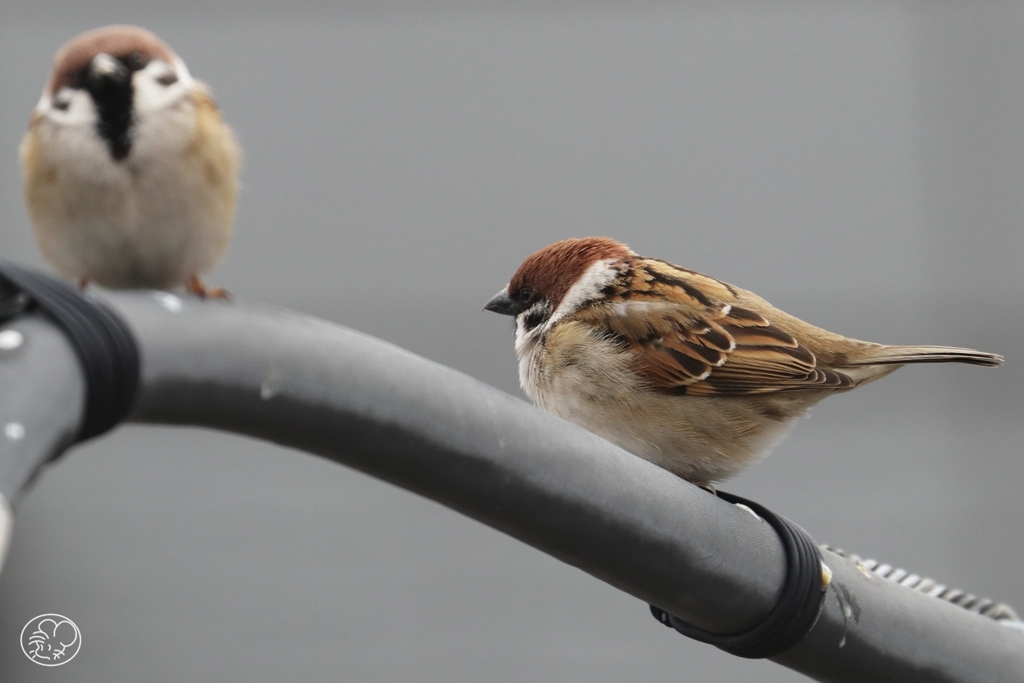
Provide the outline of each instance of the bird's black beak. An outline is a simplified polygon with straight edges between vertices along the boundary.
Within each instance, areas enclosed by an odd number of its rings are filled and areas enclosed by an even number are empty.
[[[520,305],[509,296],[507,289],[503,289],[491,299],[487,303],[484,307],[484,310],[490,311],[504,315],[515,316],[523,310]]]
[[[131,78],[131,72],[124,63],[108,54],[100,53],[94,57],[89,66],[87,73],[87,89],[95,95],[107,91],[123,88],[128,84]]]

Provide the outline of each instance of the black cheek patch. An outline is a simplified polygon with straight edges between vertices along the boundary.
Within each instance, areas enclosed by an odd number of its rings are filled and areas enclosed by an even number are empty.
[[[525,314],[522,319],[525,331],[531,331],[543,323],[548,318],[546,311],[539,309]]]

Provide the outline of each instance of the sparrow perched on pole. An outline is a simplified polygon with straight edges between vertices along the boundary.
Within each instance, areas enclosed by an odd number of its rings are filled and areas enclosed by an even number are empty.
[[[75,37],[60,49],[20,149],[26,204],[42,254],[57,272],[84,285],[91,280],[108,288],[184,288],[194,294],[224,296],[223,290],[207,290],[198,276],[218,264],[228,245],[235,212],[240,151],[206,85],[192,78],[183,61],[153,33],[138,27],[117,25],[92,30]]]
[[[729,477],[756,460],[782,438],[792,421],[829,394],[849,390],[879,378],[908,363],[959,362],[996,367],[1003,357],[969,349],[938,346],[893,346],[860,341],[826,331],[780,311],[755,294],[664,261],[639,256],[623,244],[608,238],[568,239],[543,248],[525,260],[506,287],[488,302],[484,309],[515,317],[515,347],[522,389],[536,405],[585,428],[689,481],[708,484]]]

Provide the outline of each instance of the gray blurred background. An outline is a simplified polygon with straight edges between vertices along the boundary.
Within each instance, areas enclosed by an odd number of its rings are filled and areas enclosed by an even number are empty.
[[[1024,302],[1024,6],[1019,3],[721,1],[700,3],[269,2],[4,0],[0,23],[0,255],[41,265],[22,204],[16,150],[57,48],[81,30],[119,21],[156,30],[211,87],[247,152],[234,248],[210,280],[243,300],[296,308],[376,335],[519,395],[509,321],[480,310],[528,253],[559,238],[606,233],[644,254],[665,258],[748,288],[797,316],[848,335],[884,342],[965,345],[1007,355],[1005,367],[919,366],[819,406],[768,459],[722,488],[754,498],[804,525],[818,539],[1023,608],[1024,462]],[[772,663],[738,660],[658,626],[638,600],[444,508],[326,461],[259,442],[206,431],[129,427],[74,451],[48,470],[19,506],[9,560],[0,579],[0,681],[18,681],[767,681],[804,680]],[[75,660],[55,670],[36,666],[19,653],[19,632],[28,619],[46,611],[68,615],[80,626],[84,646]]]

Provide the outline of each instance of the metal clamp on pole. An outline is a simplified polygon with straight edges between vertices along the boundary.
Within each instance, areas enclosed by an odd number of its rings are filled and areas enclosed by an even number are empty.
[[[140,365],[138,346],[126,322],[101,302],[88,299],[64,281],[0,260],[0,277],[29,298],[27,303],[22,297],[22,306],[33,304],[59,327],[69,340],[81,364],[86,380],[86,409],[75,441],[81,442],[107,432],[122,421],[132,407],[139,381]],[[18,302],[18,297],[7,297],[8,301]]]

